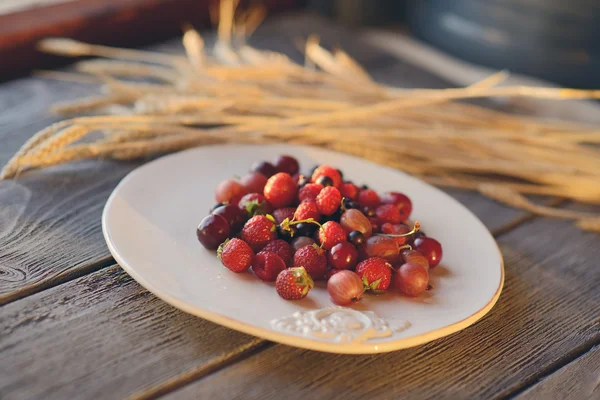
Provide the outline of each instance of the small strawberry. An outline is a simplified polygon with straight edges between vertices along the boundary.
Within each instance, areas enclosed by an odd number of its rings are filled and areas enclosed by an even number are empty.
[[[299,189],[298,196],[300,203],[308,199],[316,200],[317,197],[323,188],[323,186],[319,184],[313,183],[309,183]]]
[[[297,194],[297,186],[295,181],[288,173],[280,172],[270,177],[267,182],[264,189],[264,197],[276,208],[287,207],[293,203]]]
[[[248,220],[241,231],[241,239],[248,243],[254,251],[260,251],[269,241],[276,239],[276,228],[273,217],[269,215],[268,216],[258,215]]]
[[[249,216],[271,214],[273,211],[273,207],[265,198],[262,194],[256,193],[251,193],[243,196],[238,203],[238,207],[246,212]]]
[[[314,170],[312,177],[312,182],[317,182],[320,177],[325,176],[329,177],[332,181],[335,188],[340,188],[342,184],[342,179],[339,171],[331,166],[327,165],[321,165]]]
[[[304,267],[296,267],[287,269],[279,273],[276,280],[276,291],[283,299],[290,300],[298,300],[304,298],[313,287],[314,283],[310,276],[307,272]]]
[[[280,239],[276,239],[268,243],[262,250],[263,252],[267,251],[276,254],[285,262],[286,266],[291,266],[293,261],[293,252],[291,246],[285,241]]]
[[[361,278],[365,286],[365,289],[377,292],[386,290],[390,285],[392,274],[392,266],[385,259],[378,257],[373,257],[359,263],[356,268],[356,272]]]
[[[331,250],[332,247],[341,242],[346,241],[346,234],[344,230],[339,223],[333,221],[329,221],[324,223],[318,231],[318,236],[319,242],[324,250]]]
[[[398,224],[403,220],[399,209],[395,205],[391,204],[382,204],[376,208],[376,216],[380,223],[383,224],[385,223]]]
[[[319,211],[323,214],[328,216],[334,214],[338,210],[341,205],[342,196],[337,188],[333,187],[326,187],[321,190],[316,200]]]
[[[382,203],[379,196],[375,191],[371,189],[366,189],[359,192],[358,197],[359,204],[363,207],[375,207]]]
[[[292,207],[288,207],[284,208],[280,208],[273,211],[272,215],[278,225],[282,223],[286,218],[290,220],[292,220],[293,219],[296,208]]]
[[[315,244],[303,247],[296,251],[294,255],[294,267],[304,267],[306,270],[314,280],[319,280],[324,278],[327,271],[327,258],[325,252],[320,247]]]
[[[411,231],[411,228],[404,224],[399,224],[383,223],[380,229],[382,233],[394,235],[398,235],[405,234]],[[410,238],[411,240],[411,236],[406,236],[402,237],[393,237],[400,247],[401,246],[405,245]]]
[[[286,269],[285,262],[277,255],[271,252],[265,251],[260,251],[254,258],[252,262],[252,269],[259,278],[264,281],[275,281],[280,272]]]
[[[308,199],[302,202],[297,208],[294,214],[293,219],[297,221],[304,220],[311,218],[318,222],[321,216],[318,208],[317,203],[313,200]]]
[[[234,239],[229,239],[220,245],[217,251],[217,257],[222,261],[223,265],[232,271],[237,273],[247,271],[251,265],[254,257],[254,253],[248,244],[241,239],[233,238]]]
[[[390,204],[394,204],[399,210],[402,216],[403,221],[408,219],[412,211],[412,203],[409,197],[401,193],[395,192],[390,192],[383,195],[381,199],[383,203]]]
[[[352,183],[343,183],[340,189],[340,194],[341,192],[342,197],[353,200],[356,200],[358,196],[359,190],[357,186]]]

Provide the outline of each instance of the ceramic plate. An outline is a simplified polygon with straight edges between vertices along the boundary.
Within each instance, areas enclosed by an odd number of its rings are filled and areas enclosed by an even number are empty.
[[[266,146],[225,145],[197,148],[160,158],[133,171],[117,186],[106,204],[103,215],[103,232],[110,251],[123,269],[142,285],[161,299],[186,312],[236,330],[277,342],[304,348],[337,353],[374,353],[391,351],[418,345],[459,331],[479,320],[493,307],[501,292],[504,275],[502,257],[493,238],[486,228],[470,211],[445,193],[404,173],[357,158],[316,148],[281,145]],[[279,298],[272,284],[261,281],[250,272],[237,275],[223,267],[213,252],[205,250],[196,239],[196,227],[214,203],[214,189],[221,180],[244,174],[255,161],[272,159],[279,154],[294,154],[305,171],[319,163],[327,163],[343,170],[345,176],[358,184],[366,183],[376,191],[402,191],[411,198],[414,206],[412,218],[419,221],[424,232],[440,241],[444,250],[442,264],[433,271],[431,280],[434,289],[415,299],[392,293],[377,296],[367,295],[353,308],[336,307],[329,297],[324,283],[318,283],[304,300],[288,301]]]

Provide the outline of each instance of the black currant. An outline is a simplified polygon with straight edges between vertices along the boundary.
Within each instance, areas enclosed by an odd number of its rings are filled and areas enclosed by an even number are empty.
[[[333,186],[333,181],[330,177],[323,175],[324,176],[320,176],[316,181],[317,184],[321,184],[324,187]]]
[[[365,238],[362,232],[358,231],[353,231],[348,234],[348,241],[353,244],[357,248],[365,244]]]

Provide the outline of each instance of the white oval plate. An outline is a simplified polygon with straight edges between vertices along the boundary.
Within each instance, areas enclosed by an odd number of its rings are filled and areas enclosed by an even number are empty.
[[[108,200],[103,213],[103,232],[111,253],[124,270],[143,286],[160,298],[181,310],[236,330],[277,342],[299,347],[335,353],[371,353],[386,352],[418,345],[456,332],[476,322],[491,309],[499,297],[504,279],[503,260],[494,239],[483,224],[461,204],[443,192],[401,172],[350,156],[316,148],[284,145],[222,145],[197,148],[160,158],[133,171],[118,185]],[[329,297],[324,283],[318,283],[304,300],[288,301],[279,298],[272,284],[261,281],[251,273],[236,274],[223,267],[213,252],[205,250],[196,239],[196,227],[214,203],[214,189],[220,181],[238,175],[244,175],[254,161],[271,159],[280,154],[291,154],[298,158],[304,171],[319,163],[327,163],[343,170],[345,176],[358,184],[366,183],[376,191],[402,191],[412,199],[414,208],[412,219],[420,221],[424,232],[440,241],[444,250],[442,264],[432,272],[433,290],[414,300],[394,293],[377,296],[367,295],[353,308],[336,308]]]

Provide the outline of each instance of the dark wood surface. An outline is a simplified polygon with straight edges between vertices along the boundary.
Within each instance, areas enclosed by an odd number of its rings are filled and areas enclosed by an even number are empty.
[[[597,346],[600,342],[600,241],[597,235],[579,231],[566,222],[539,218],[498,204],[473,193],[453,190],[449,193],[472,209],[496,236],[506,260],[506,287],[496,307],[480,322],[462,332],[416,348],[375,356],[343,356],[301,350],[260,340],[183,313],[157,299],[115,266],[101,236],[100,215],[104,202],[120,179],[141,162],[123,163],[100,161],[76,164],[21,176],[17,181],[0,182],[0,395],[0,399],[43,398],[152,398],[161,395],[183,398],[496,398],[518,396],[529,398],[595,398],[600,377]],[[263,47],[292,50],[295,37],[317,32],[329,43],[342,45],[369,68],[373,75],[387,82],[409,87],[445,87],[449,83],[361,44],[352,33],[301,15],[271,22],[259,31],[254,42]],[[34,132],[56,119],[45,111],[52,102],[94,92],[94,87],[30,77],[0,85],[0,165]],[[180,48],[174,41],[160,47]]]

